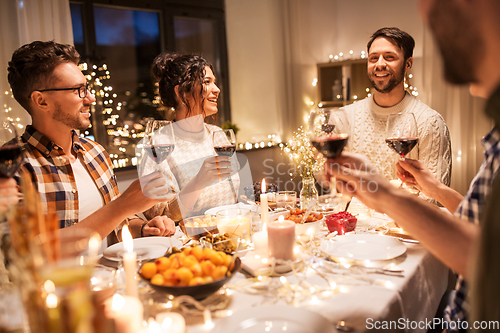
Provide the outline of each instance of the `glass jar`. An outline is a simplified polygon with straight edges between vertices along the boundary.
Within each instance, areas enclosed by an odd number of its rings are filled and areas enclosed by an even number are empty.
[[[315,186],[315,181],[314,177],[309,177],[305,178],[302,178],[302,188],[300,192],[300,208],[302,209],[306,209],[310,206],[309,205],[312,200],[318,200],[318,192]]]

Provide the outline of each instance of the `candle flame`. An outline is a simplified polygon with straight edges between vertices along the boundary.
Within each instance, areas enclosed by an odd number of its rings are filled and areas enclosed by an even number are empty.
[[[112,308],[115,312],[119,311],[123,308],[125,304],[125,300],[122,296],[118,294],[114,294],[112,300]]]
[[[48,308],[56,308],[58,303],[58,299],[56,295],[52,293],[49,293],[46,298],[46,304]]]
[[[150,318],[148,325],[148,332],[151,333],[161,333],[162,331],[162,329],[159,324],[155,321],[151,319]]]
[[[172,325],[173,322],[172,319],[173,318],[167,317],[163,320],[162,327],[164,329],[169,329]]]
[[[125,250],[129,253],[133,252],[133,239],[129,230],[128,225],[125,225],[122,230],[122,237]]]
[[[89,241],[89,257],[92,261],[96,260],[99,250],[102,240],[99,234],[95,233],[93,233],[90,238]]]
[[[265,178],[263,178],[261,184],[261,193],[264,194],[266,193],[266,185]]]
[[[282,215],[280,215],[278,219],[278,222],[282,223],[283,221],[284,223],[284,216]]]

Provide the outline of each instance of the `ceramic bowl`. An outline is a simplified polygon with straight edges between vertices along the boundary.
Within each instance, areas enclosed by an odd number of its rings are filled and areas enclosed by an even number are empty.
[[[139,274],[143,280],[145,280],[155,291],[175,296],[187,295],[199,300],[203,299],[213,294],[219,290],[222,286],[229,282],[232,278],[241,268],[241,259],[237,257],[234,262],[234,264],[230,274],[221,279],[206,284],[191,286],[167,286],[152,284],[149,279],[144,278],[141,274],[141,269],[139,269]],[[153,262],[157,259],[153,259],[143,263],[140,268],[147,262]]]

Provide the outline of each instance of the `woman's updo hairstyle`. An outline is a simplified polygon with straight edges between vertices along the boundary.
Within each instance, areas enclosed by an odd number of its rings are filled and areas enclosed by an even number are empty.
[[[203,90],[203,81],[205,74],[206,65],[214,71],[212,65],[199,55],[189,54],[163,53],[154,59],[151,70],[154,78],[158,83],[158,89],[161,99],[163,105],[169,108],[177,108],[178,104],[175,91],[175,86],[179,85],[179,92],[181,103],[187,106],[188,111],[187,116],[192,112],[194,105],[191,105],[186,97],[190,94],[195,100],[201,100],[202,107],[205,96]]]

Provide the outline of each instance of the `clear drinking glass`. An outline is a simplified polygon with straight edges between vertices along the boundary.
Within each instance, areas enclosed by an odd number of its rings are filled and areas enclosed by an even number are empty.
[[[279,191],[276,195],[276,202],[277,208],[292,209],[296,207],[297,192],[295,191]]]
[[[31,247],[34,265],[34,288],[22,290],[23,302],[32,333],[35,331],[57,333],[68,333],[93,332],[94,305],[92,300],[91,279],[101,241],[99,235],[87,229],[80,228],[78,229],[59,229],[54,232],[41,234],[36,237]]]

